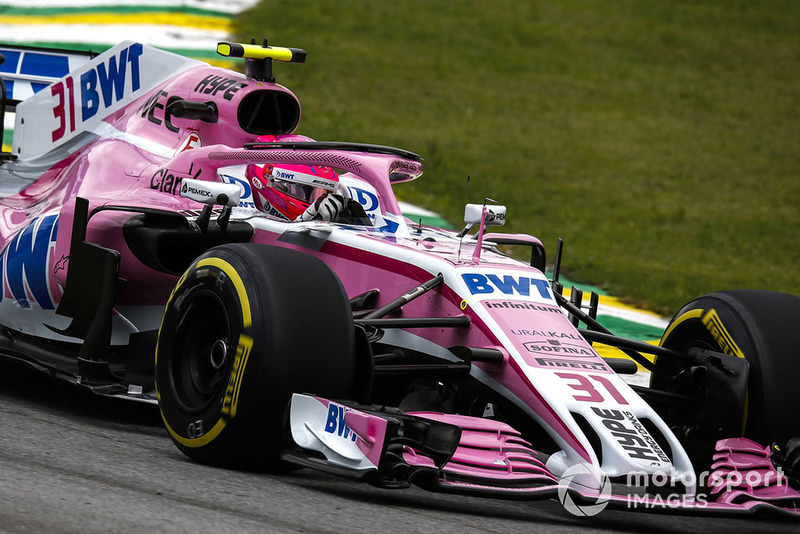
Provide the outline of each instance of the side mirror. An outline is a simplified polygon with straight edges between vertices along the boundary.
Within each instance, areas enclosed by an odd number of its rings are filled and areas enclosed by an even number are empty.
[[[507,208],[503,205],[486,205],[486,216],[484,224],[487,226],[502,226],[505,222]],[[480,224],[482,217],[484,204],[467,204],[465,208],[464,222],[469,225]]]
[[[182,182],[179,196],[204,204],[202,212],[195,222],[202,232],[207,231],[214,205],[221,205],[225,208],[217,219],[217,226],[224,232],[227,228],[232,208],[238,206],[242,191],[239,185],[226,183],[205,181],[185,178]]]
[[[181,197],[190,199],[209,206],[218,205],[233,207],[238,206],[242,190],[238,184],[222,183],[183,178],[180,193]]]

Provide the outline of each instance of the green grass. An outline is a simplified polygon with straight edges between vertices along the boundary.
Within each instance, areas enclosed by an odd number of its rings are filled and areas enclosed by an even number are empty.
[[[276,77],[299,96],[305,114],[298,131],[320,140],[343,140],[395,145],[423,154],[427,171],[419,181],[396,187],[397,196],[460,221],[465,199],[478,203],[488,196],[508,205],[509,220],[504,230],[539,235],[553,256],[557,236],[565,239],[564,273],[657,311],[672,312],[689,299],[706,292],[732,288],[764,288],[800,294],[800,82],[800,3],[793,1],[719,1],[571,0],[556,2],[522,2],[515,0],[390,1],[359,0],[284,2],[266,0],[238,20],[241,39],[268,36],[271,44],[305,48],[309,53],[306,65],[276,64]]]

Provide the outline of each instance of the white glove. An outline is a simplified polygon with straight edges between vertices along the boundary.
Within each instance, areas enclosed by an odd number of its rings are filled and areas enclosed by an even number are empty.
[[[346,207],[347,202],[344,196],[332,193],[319,198],[304,211],[296,220],[298,222],[308,221],[312,220],[335,221],[339,214]]]

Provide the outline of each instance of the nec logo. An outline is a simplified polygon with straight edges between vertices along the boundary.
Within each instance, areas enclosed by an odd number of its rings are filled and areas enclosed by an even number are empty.
[[[552,300],[549,283],[545,280],[536,279],[523,276],[505,275],[501,277],[494,274],[466,273],[461,275],[471,294],[491,294],[498,291],[506,295],[510,295],[531,296],[532,290],[536,294],[545,299]]]

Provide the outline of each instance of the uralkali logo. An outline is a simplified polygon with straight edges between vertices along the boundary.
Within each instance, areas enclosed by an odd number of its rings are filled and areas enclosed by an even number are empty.
[[[559,479],[558,495],[561,503],[568,512],[577,516],[594,516],[606,509],[612,490],[611,480],[606,476],[600,474],[598,468],[585,464],[575,464],[566,470]],[[573,492],[578,492],[583,496],[578,504],[573,498]],[[600,487],[600,492],[593,496],[586,496],[596,490],[590,489]]]

